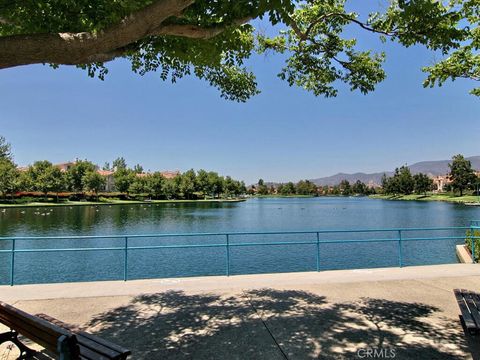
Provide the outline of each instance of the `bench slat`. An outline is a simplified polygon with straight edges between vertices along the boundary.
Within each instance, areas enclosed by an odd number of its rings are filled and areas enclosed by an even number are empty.
[[[470,294],[471,294],[476,307],[480,310],[480,294],[475,292],[470,292]]]
[[[109,348],[115,351],[116,352],[126,356],[131,354],[131,351],[120,346],[116,344],[104,339],[92,334],[81,331],[78,331],[78,336],[83,338],[87,338],[99,344]]]
[[[464,299],[463,295],[462,290],[458,289],[454,289],[454,292],[457,302],[462,314],[463,320],[467,329],[471,331],[472,330],[476,330],[477,328],[472,316],[469,311]]]
[[[55,336],[61,335],[68,336],[72,333],[56,325],[32,315],[5,303],[0,302],[0,315],[2,319],[9,320],[14,323],[16,319],[17,320],[28,325],[39,329],[43,332],[47,334]]]
[[[60,321],[45,314],[31,315],[10,305],[0,302],[0,322],[42,346],[46,349],[58,355],[58,347],[61,341],[61,345],[65,352],[68,352],[73,356],[72,359],[96,360],[124,360],[132,352],[97,336],[84,332],[73,326]]]
[[[70,332],[35,316],[29,314],[12,306],[0,301],[0,321],[11,329],[35,342],[55,354],[59,355],[59,347],[61,343],[61,353],[65,356],[68,352],[69,359],[78,359],[79,353],[76,337]]]
[[[37,314],[37,316],[61,327],[68,329],[76,334],[78,343],[80,346],[80,353],[87,359],[92,358],[97,360],[99,355],[106,356],[101,359],[110,359],[115,360],[126,359],[131,353],[130,351],[99,337],[83,331],[80,331],[74,327],[57,319],[45,314]],[[96,353],[96,357],[92,357]]]
[[[474,301],[474,296],[472,292],[468,291],[464,293],[464,297],[467,305],[475,323],[476,323],[477,328],[480,328],[480,313],[479,313]]]
[[[82,334],[78,334],[77,337],[78,342],[81,348],[81,352],[84,353],[85,350],[90,350],[100,354],[106,358],[104,359],[110,359],[114,360],[121,359],[125,358],[127,354],[122,353],[115,350],[109,347],[107,347],[87,337]]]
[[[0,315],[0,322],[9,328],[31,339],[35,342],[52,351],[56,351],[56,342],[59,338],[42,332],[37,328],[35,327],[28,326],[27,327],[25,323],[21,323],[8,318],[4,318]]]
[[[50,351],[57,353],[58,338],[65,336],[70,344],[75,343],[72,339],[75,336],[70,332],[49,322],[29,314],[21,310],[4,303],[0,301],[0,322],[12,329],[34,341]]]
[[[91,350],[91,349],[84,347],[81,346],[81,350],[80,348],[81,353],[81,357],[85,359],[92,360],[111,360],[111,358],[110,357],[106,357],[104,354],[100,354],[97,352]]]

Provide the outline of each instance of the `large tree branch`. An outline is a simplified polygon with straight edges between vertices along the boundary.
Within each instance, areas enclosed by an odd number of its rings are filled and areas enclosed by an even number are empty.
[[[241,19],[237,19],[227,25],[219,25],[206,28],[195,25],[181,24],[176,24],[162,25],[151,32],[148,36],[175,36],[196,39],[201,39],[208,40],[220,34],[230,27],[245,24],[253,18],[247,17]],[[84,59],[84,63],[94,63],[96,62],[103,63],[111,61],[118,57],[124,56],[127,50],[126,48],[119,48],[107,53],[103,53],[95,54]]]
[[[243,18],[237,19],[232,22],[225,25],[223,24],[207,28],[194,25],[178,24],[161,25],[150,34],[152,35],[164,35],[177,36],[189,38],[200,39],[209,39],[214,37],[220,34],[230,27],[245,24],[253,18],[251,17],[247,17]]]
[[[156,29],[168,18],[179,14],[196,0],[157,0],[152,4],[124,18],[120,23],[98,33],[69,33],[49,34],[17,35],[0,37],[0,69],[22,65],[41,63],[48,63],[74,65],[92,62],[91,59],[106,57],[115,54],[116,50],[122,48],[151,34]]]

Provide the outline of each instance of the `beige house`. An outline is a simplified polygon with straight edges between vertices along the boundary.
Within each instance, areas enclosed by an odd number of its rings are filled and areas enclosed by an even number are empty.
[[[167,179],[172,179],[180,175],[180,171],[176,170],[177,171],[165,171],[161,172],[162,176],[166,178]]]
[[[66,172],[67,171],[74,165],[75,165],[76,161],[72,162],[69,162],[57,164],[54,164],[54,166],[58,167],[62,172]]]
[[[452,182],[449,176],[450,175],[440,175],[432,178],[434,185],[434,192],[439,193],[444,192],[445,190],[445,186],[451,183]]]
[[[172,179],[181,174],[180,173],[179,171],[163,171],[159,173],[165,178],[168,179]],[[145,177],[150,175],[152,174],[148,172],[145,172],[141,173],[137,173],[136,176],[139,177]]]
[[[449,175],[447,174],[445,175],[440,175],[432,178],[434,185],[435,188],[434,192],[438,193],[445,192],[445,189],[446,185],[450,184],[452,181]],[[480,177],[480,171],[476,169],[475,174],[478,177]]]
[[[103,176],[106,180],[105,185],[103,191],[107,192],[111,192],[115,191],[115,187],[114,172],[109,170],[105,170],[97,169],[97,173]]]

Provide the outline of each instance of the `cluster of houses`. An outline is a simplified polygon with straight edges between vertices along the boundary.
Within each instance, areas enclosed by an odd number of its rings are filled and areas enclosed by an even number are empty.
[[[452,181],[449,175],[447,174],[445,175],[441,175],[433,177],[432,178],[434,186],[434,192],[440,193],[445,192],[446,189],[445,189],[447,185],[451,183]],[[480,178],[480,171],[475,171],[475,175]]]
[[[115,191],[115,183],[114,176],[115,170],[105,170],[101,169],[96,165],[96,170],[98,174],[102,175],[106,179],[105,186],[103,191],[107,192],[111,192]],[[77,162],[73,161],[72,162],[68,162],[56,164],[53,165],[57,167],[63,172],[67,171]],[[161,175],[167,179],[171,179],[176,177],[176,176],[180,175],[180,171],[161,171]],[[142,173],[137,173],[136,176],[139,177],[144,177],[150,175],[147,171]],[[21,170],[27,170],[28,167],[18,169]]]

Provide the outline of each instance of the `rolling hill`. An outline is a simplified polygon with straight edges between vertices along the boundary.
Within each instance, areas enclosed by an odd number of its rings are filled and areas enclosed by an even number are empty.
[[[327,177],[318,178],[309,180],[318,185],[326,186],[332,186],[338,184],[344,179],[352,183],[359,180],[367,184],[380,184],[384,172],[388,176],[392,176],[393,171],[388,171],[373,173],[340,173]],[[422,161],[408,166],[413,174],[420,173],[425,173],[431,176],[443,175],[449,172],[448,164],[452,161],[450,160],[440,160],[436,161]],[[474,156],[466,158],[472,162],[472,167],[477,170],[480,170],[480,156]]]

